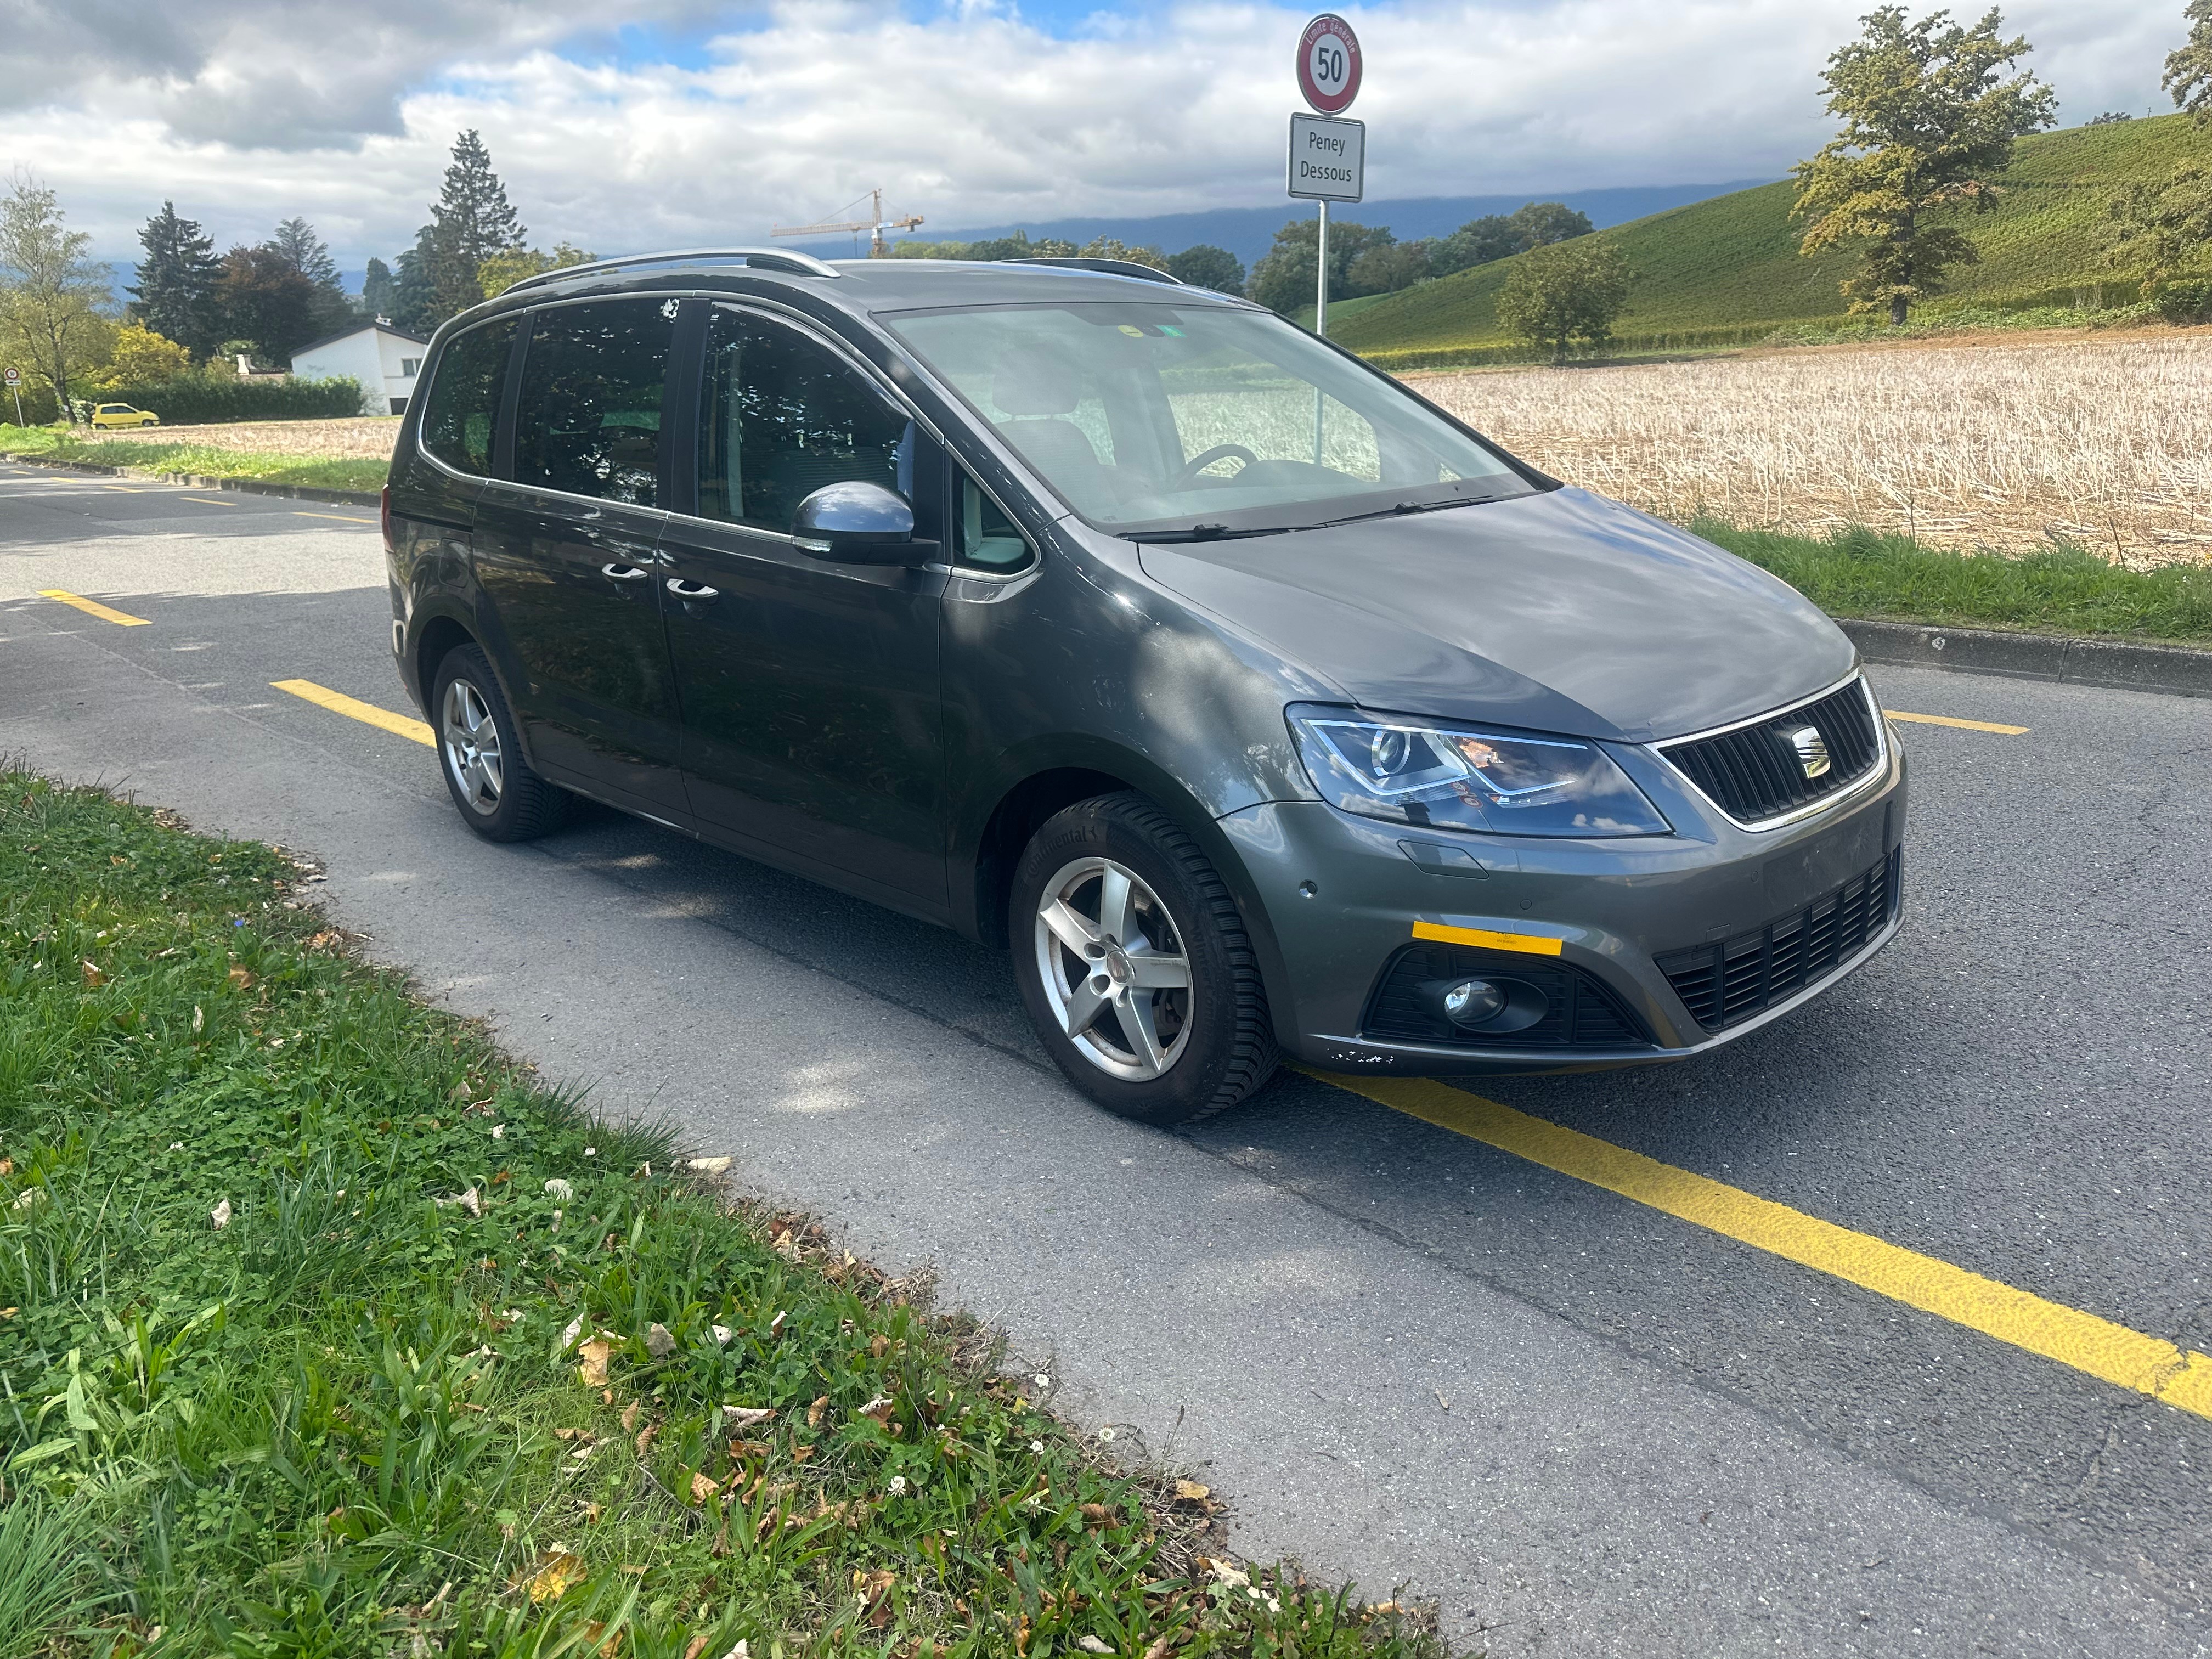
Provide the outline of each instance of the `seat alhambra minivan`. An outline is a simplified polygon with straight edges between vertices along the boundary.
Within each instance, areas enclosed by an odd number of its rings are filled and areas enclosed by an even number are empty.
[[[732,251],[603,261],[531,279],[444,326],[398,436],[386,507],[394,650],[463,821],[494,842],[545,835],[581,795],[1004,948],[1042,1041],[1073,1081],[1110,1110],[1160,1123],[1221,1109],[1261,1085],[1285,1054],[1321,1069],[1384,1075],[1595,1069],[1692,1057],[1779,1018],[1866,961],[1899,927],[1905,763],[1844,636],[1790,586],[1676,527],[1543,475],[1395,380],[1261,308],[1138,266],[1088,262],[822,261],[787,251]]]

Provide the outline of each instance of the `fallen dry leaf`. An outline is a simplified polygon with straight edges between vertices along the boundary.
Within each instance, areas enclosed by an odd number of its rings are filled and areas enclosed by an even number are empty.
[[[1114,1510],[1106,1505],[1095,1503],[1080,1504],[1079,1511],[1087,1524],[1097,1526],[1112,1525],[1116,1517]]]
[[[641,1402],[633,1400],[623,1411],[620,1420],[625,1433],[634,1432],[641,1407]]]
[[[226,1228],[232,1219],[233,1212],[230,1201],[226,1198],[220,1201],[211,1213],[211,1222],[214,1229],[220,1230]]]
[[[1202,1502],[1210,1498],[1210,1486],[1187,1480],[1179,1479],[1175,1482],[1176,1496],[1179,1500],[1189,1502]]]
[[[889,1396],[877,1396],[859,1409],[859,1415],[874,1418],[887,1428],[896,1411],[895,1402]]]
[[[692,1476],[690,1485],[691,1501],[696,1504],[702,1504],[719,1490],[718,1482],[703,1474],[695,1473]]]
[[[88,959],[81,960],[80,972],[83,983],[89,988],[96,988],[106,982],[107,975],[100,968]]]
[[[587,1387],[598,1388],[605,1386],[607,1381],[607,1367],[611,1351],[611,1345],[604,1340],[595,1339],[586,1343],[578,1350],[581,1362],[579,1368],[580,1380]]]
[[[1146,1650],[1143,1659],[1164,1659],[1173,1642],[1173,1635],[1163,1635],[1156,1639]]]
[[[564,1441],[586,1441],[593,1437],[590,1431],[580,1428],[556,1428],[553,1432],[557,1439]]]
[[[703,1633],[695,1637],[685,1649],[683,1659],[701,1659],[709,1642],[709,1637]]]
[[[635,1439],[635,1450],[641,1460],[646,1456],[651,1445],[657,1436],[659,1425],[656,1424],[650,1424],[638,1433]]]
[[[816,1399],[810,1406],[806,1413],[806,1422],[809,1428],[818,1428],[830,1404],[830,1397],[826,1395]]]
[[[250,988],[255,983],[255,976],[242,965],[234,964],[228,970],[227,976],[228,981],[234,988],[242,990]]]
[[[721,1410],[722,1425],[725,1431],[741,1430],[772,1419],[777,1413],[775,1408],[760,1407],[757,1408],[725,1406]]]
[[[557,1548],[541,1556],[537,1562],[523,1567],[510,1582],[513,1588],[526,1589],[532,1604],[543,1605],[560,1599],[586,1572],[585,1564],[579,1556]]]
[[[1110,1655],[1115,1651],[1113,1647],[1094,1635],[1086,1634],[1077,1638],[1076,1646],[1085,1652],[1097,1655]]]
[[[709,1174],[719,1174],[726,1172],[732,1166],[733,1160],[730,1156],[714,1156],[694,1158],[689,1161],[689,1167],[695,1171]]]
[[[649,1325],[645,1341],[649,1354],[657,1358],[665,1358],[676,1351],[677,1344],[672,1335],[663,1324],[656,1322]]]

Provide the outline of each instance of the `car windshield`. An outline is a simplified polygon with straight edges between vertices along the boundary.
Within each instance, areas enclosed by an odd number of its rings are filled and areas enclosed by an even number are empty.
[[[1528,494],[1533,488],[1500,456],[1388,380],[1350,362],[1275,316],[1220,305],[1122,301],[957,308],[906,313],[883,319],[896,334],[951,386],[1087,521],[1119,533],[1226,534],[1306,527],[1352,517]]]

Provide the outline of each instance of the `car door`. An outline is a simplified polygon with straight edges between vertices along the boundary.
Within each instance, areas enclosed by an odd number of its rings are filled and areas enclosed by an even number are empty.
[[[663,419],[676,306],[657,298],[623,298],[547,306],[533,313],[514,385],[510,454],[477,503],[474,540],[478,584],[492,617],[507,691],[538,769],[629,809],[682,823],[689,817],[680,768],[681,727],[663,623],[654,548],[662,531]]]
[[[830,339],[788,319],[716,302],[703,320],[703,358],[696,404],[696,511],[672,516],[661,540],[666,624],[682,708],[684,766],[694,813],[732,838],[765,844],[787,866],[823,870],[890,903],[941,914],[946,893],[938,652],[943,569],[845,565],[817,560],[793,544],[792,514],[807,494],[832,483],[866,479],[901,491],[915,507],[919,536],[940,536],[941,450],[879,384]]]

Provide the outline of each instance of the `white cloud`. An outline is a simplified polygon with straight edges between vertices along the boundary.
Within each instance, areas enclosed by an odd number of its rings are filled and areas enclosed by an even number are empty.
[[[770,225],[824,215],[874,185],[935,228],[1263,203],[1280,197],[1283,122],[1294,101],[1289,61],[1303,11],[1200,0],[1093,17],[1066,34],[1033,26],[1011,4],[971,0],[909,12],[884,0],[788,0],[741,17],[696,0],[655,0],[623,14],[692,44],[659,55],[614,46],[599,0],[205,1],[179,8],[40,1],[6,52],[39,54],[0,81],[46,88],[45,102],[11,117],[0,160],[41,173],[110,258],[132,254],[137,225],[167,197],[226,240],[262,236],[278,218],[304,213],[350,262],[404,246],[423,219],[457,129],[479,128],[535,240],[568,239],[604,252],[760,237]],[[1825,136],[1815,76],[1826,52],[1853,33],[1867,0],[1408,0],[1351,14],[1365,45],[1370,198],[1704,180],[1777,174]],[[2143,111],[2155,96],[2159,62],[2182,33],[2178,3],[2117,0],[2096,9],[2034,0],[2007,17],[2039,46],[2030,64],[2058,88],[2070,121],[2112,106]]]

